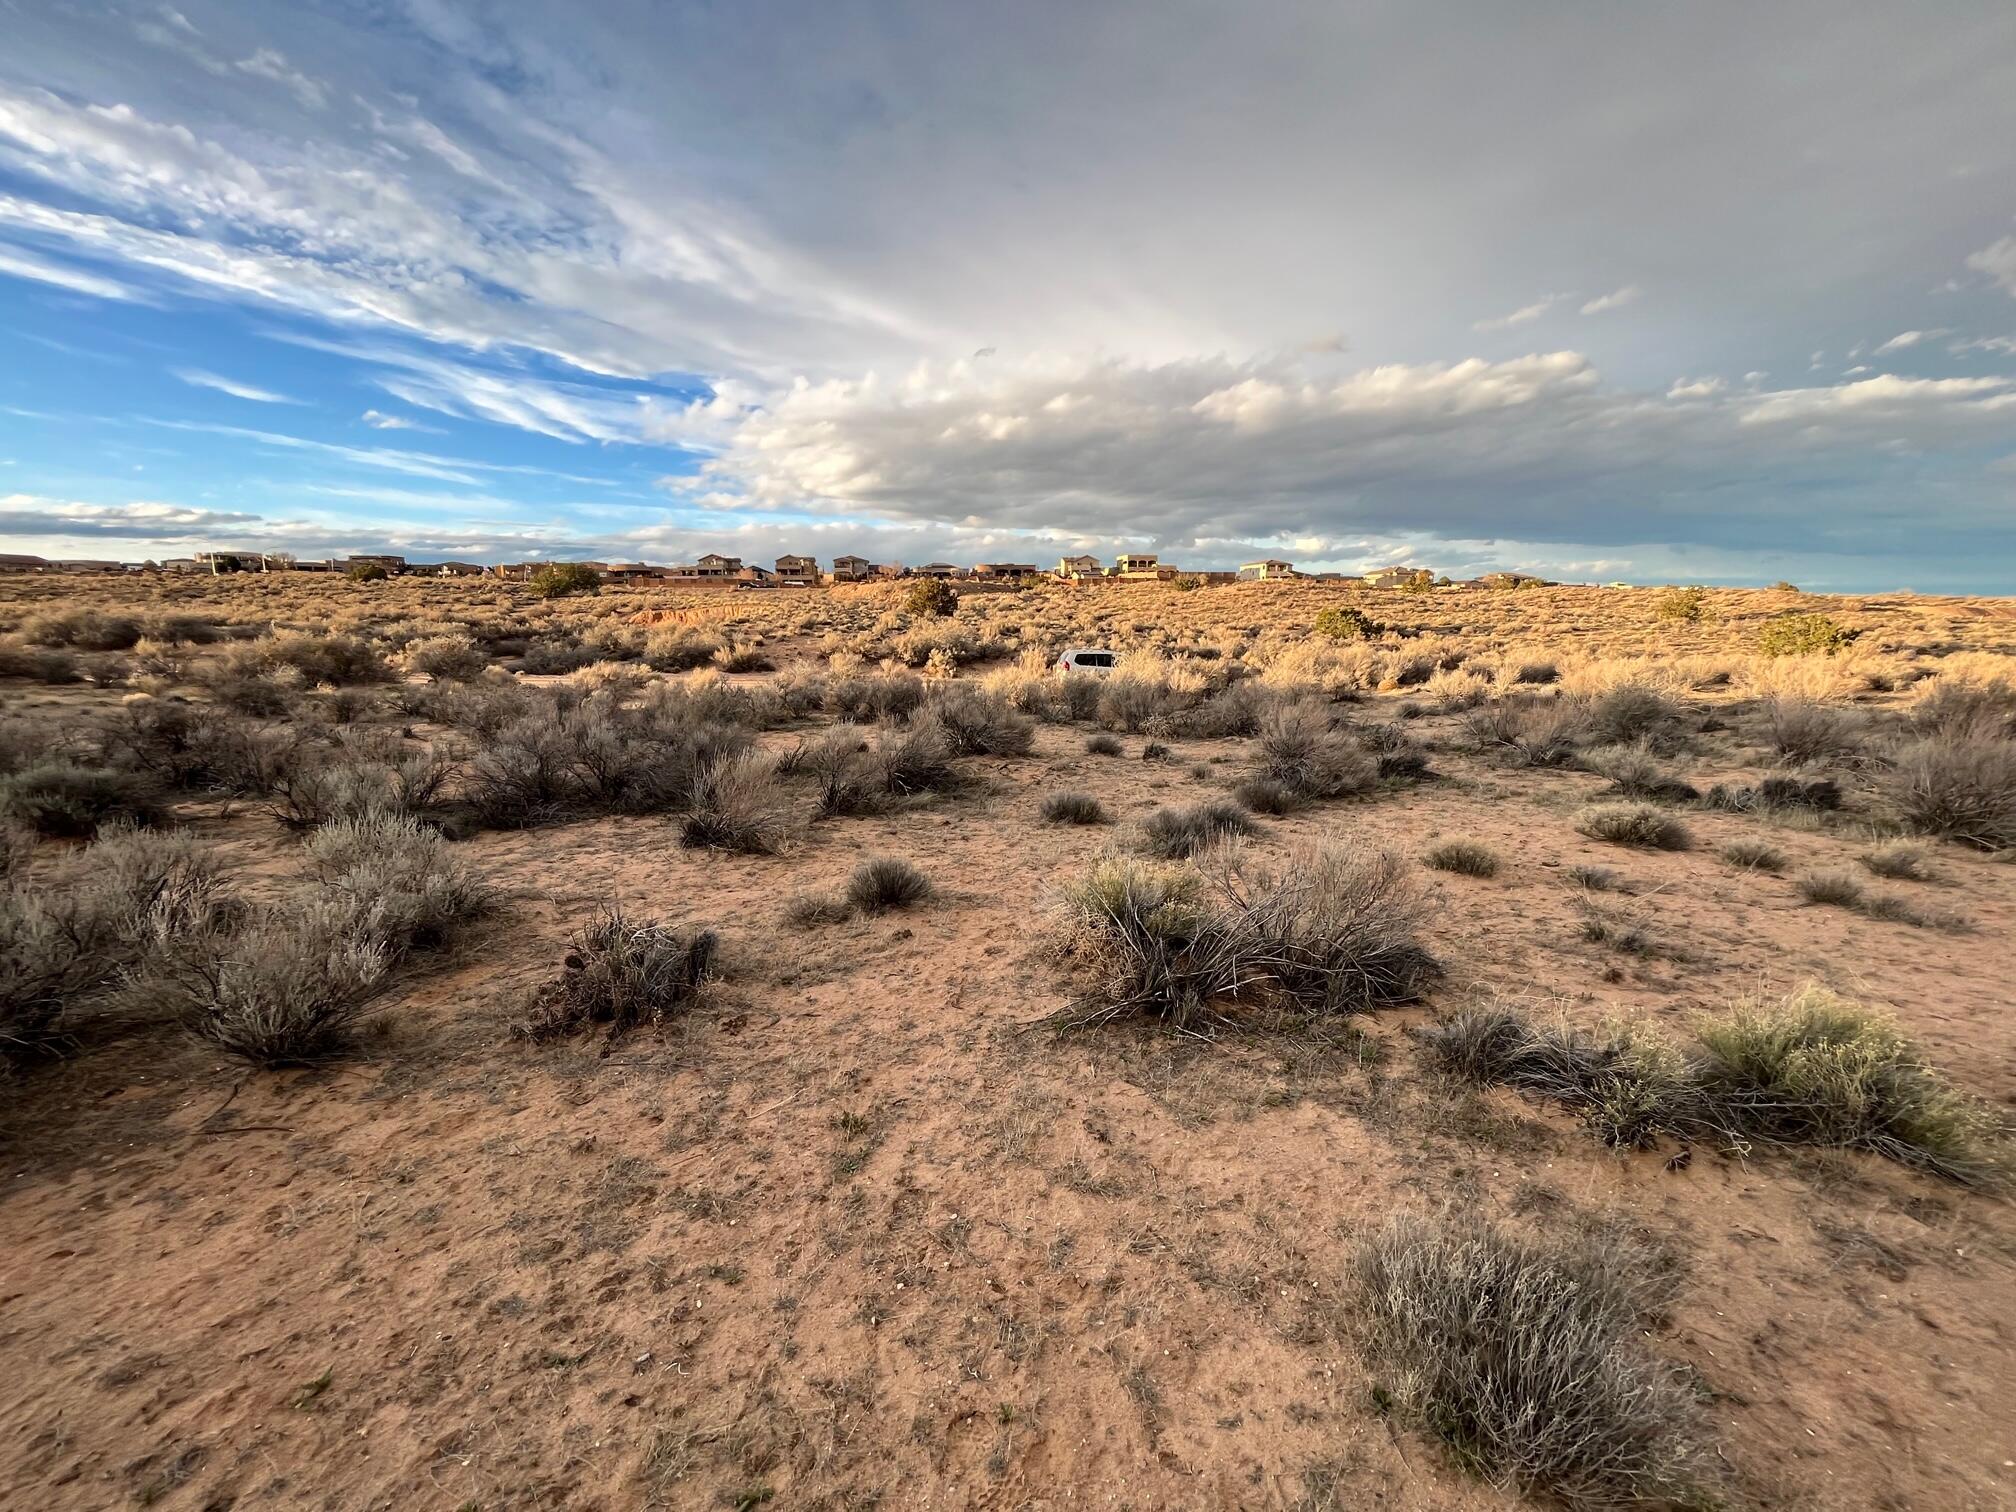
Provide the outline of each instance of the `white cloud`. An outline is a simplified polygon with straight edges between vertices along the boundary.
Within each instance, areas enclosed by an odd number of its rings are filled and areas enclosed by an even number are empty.
[[[360,417],[365,424],[375,429],[392,430],[434,431],[434,429],[409,418],[368,408]]]
[[[1586,316],[1602,313],[1627,306],[1641,297],[1642,291],[1636,284],[1624,286],[1610,293],[1592,298],[1580,305],[1580,313]]]
[[[1988,247],[1970,255],[1966,260],[1968,267],[1989,276],[2012,296],[2016,296],[2016,236],[2005,236]]]
[[[248,401],[269,404],[298,404],[302,402],[276,392],[227,378],[201,369],[179,368],[173,370],[173,375],[180,381],[191,386],[209,389]]]
[[[304,106],[318,109],[327,103],[327,93],[323,86],[294,68],[282,54],[272,48],[262,48],[232,65],[240,72],[278,83],[289,89]]]
[[[0,244],[0,273],[53,286],[107,300],[132,301],[138,297],[135,291],[115,280],[68,265],[51,262],[18,248]]]
[[[1900,332],[1874,349],[1876,355],[1909,349],[1927,341],[1936,339],[1951,333],[1945,327],[1926,330],[1914,329]]]
[[[1490,332],[1519,326],[1538,320],[1566,296],[1558,294],[1550,294],[1501,316],[1476,321],[1472,329],[1480,332]]]

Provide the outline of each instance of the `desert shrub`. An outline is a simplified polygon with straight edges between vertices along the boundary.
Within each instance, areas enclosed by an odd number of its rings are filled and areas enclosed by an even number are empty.
[[[654,629],[646,638],[642,653],[644,663],[654,670],[664,672],[685,671],[711,663],[723,647],[717,639],[692,627]]]
[[[447,635],[416,640],[405,647],[399,658],[401,666],[409,673],[426,677],[433,682],[449,681],[466,682],[481,676],[489,667],[489,658],[471,637],[464,635]]]
[[[390,572],[385,566],[379,563],[364,561],[352,561],[345,567],[345,577],[352,582],[380,582],[389,580]]]
[[[1921,846],[1901,841],[1879,845],[1863,852],[1858,858],[1862,865],[1874,875],[1895,880],[1930,881],[1927,854]]]
[[[275,718],[289,714],[295,700],[296,686],[264,673],[233,673],[223,668],[205,673],[202,681],[214,701],[233,713],[252,717]]]
[[[782,912],[785,922],[798,927],[810,927],[843,922],[853,915],[852,905],[844,898],[826,894],[798,893],[787,899]]]
[[[1165,743],[1152,740],[1143,743],[1139,759],[1149,762],[1169,760],[1173,757],[1172,748]]]
[[[959,786],[959,774],[952,764],[951,750],[941,730],[926,726],[883,734],[867,754],[867,763],[885,793],[899,797],[949,791]]]
[[[517,662],[517,669],[526,674],[536,676],[564,675],[578,670],[599,659],[599,652],[568,639],[555,637],[540,637],[528,644]]]
[[[1359,608],[1345,605],[1334,605],[1325,608],[1316,615],[1313,626],[1314,633],[1335,640],[1348,641],[1374,639],[1383,634],[1384,628]]]
[[[1040,806],[1040,817],[1047,823],[1089,825],[1107,822],[1107,815],[1099,800],[1091,795],[1077,792],[1059,792],[1047,796]]]
[[[914,616],[946,617],[952,615],[958,607],[958,594],[949,584],[939,579],[925,578],[914,582],[903,598],[903,610]]]
[[[280,634],[253,644],[222,659],[221,668],[226,674],[283,669],[293,672],[306,686],[340,686],[389,682],[396,676],[379,648],[351,635]]]
[[[1797,810],[1820,812],[1839,810],[1844,798],[1838,782],[1831,778],[1804,778],[1789,774],[1775,774],[1750,787],[1734,787],[1719,783],[1708,791],[1703,800],[1708,807],[1742,813],[1786,813]]]
[[[1015,712],[1002,697],[966,684],[950,686],[929,704],[930,717],[942,732],[956,755],[1020,756],[1028,754],[1034,741],[1034,722]]]
[[[1084,722],[1097,717],[1104,680],[1098,673],[1066,672],[1053,678],[1050,684],[1050,707],[1055,718],[1067,722]]]
[[[1589,837],[1613,843],[1666,850],[1686,850],[1692,845],[1691,833],[1680,820],[1654,806],[1641,803],[1607,803],[1594,805],[1583,811],[1577,823],[1578,830]]]
[[[907,861],[891,857],[872,857],[860,863],[849,877],[845,895],[850,904],[864,913],[876,914],[909,907],[931,895],[932,887],[927,877]]]
[[[1378,778],[1378,761],[1346,732],[1333,728],[1321,707],[1308,703],[1292,703],[1274,709],[1263,719],[1258,741],[1262,775],[1284,784],[1306,799],[1326,799],[1366,792]]]
[[[389,964],[413,951],[440,948],[461,927],[488,912],[494,902],[490,889],[452,853],[443,838],[404,814],[377,812],[325,824],[309,840],[304,850],[310,874],[327,899],[347,913],[346,932],[380,951]]]
[[[0,822],[20,825],[46,837],[88,838],[109,823],[154,824],[164,817],[155,788],[149,780],[135,773],[84,767],[67,760],[57,759],[37,763],[0,779]]]
[[[1679,722],[1679,710],[1664,694],[1646,684],[1625,682],[1590,702],[1583,717],[1589,742],[1601,746],[1643,744],[1656,749],[1667,749],[1671,744]]]
[[[1506,700],[1470,712],[1465,722],[1469,736],[1483,749],[1520,765],[1539,767],[1565,767],[1575,760],[1578,740],[1582,733],[1581,709],[1562,700]]]
[[[602,575],[597,570],[582,563],[554,563],[540,567],[526,580],[532,592],[540,598],[550,600],[574,595],[599,593],[602,585]]]
[[[831,711],[852,723],[888,722],[897,723],[905,721],[923,704],[926,694],[923,681],[911,673],[892,673],[882,675],[836,678],[828,687],[828,706]]]
[[[1239,807],[1227,802],[1208,802],[1181,809],[1158,808],[1142,822],[1137,844],[1144,853],[1167,860],[1185,859],[1224,839],[1254,833],[1256,826]]]
[[[1175,713],[1168,722],[1169,733],[1181,737],[1211,739],[1254,736],[1275,697],[1270,689],[1252,680],[1233,684],[1193,707]]]
[[[255,755],[262,759],[247,785],[265,798],[272,815],[289,828],[307,830],[336,821],[395,816],[414,817],[432,810],[458,768],[451,758],[429,747],[407,750],[392,743],[355,742],[336,754],[323,755],[298,742],[283,744],[260,740]]]
[[[682,931],[669,926],[634,923],[612,905],[573,935],[560,976],[546,986],[531,1014],[516,1030],[521,1037],[541,1042],[561,1037],[592,1024],[608,1026],[611,1040],[639,1025],[660,1025],[685,1013],[700,1000],[714,975],[719,946],[718,936],[710,930]]]
[[[1863,901],[1863,888],[1858,879],[1844,868],[1828,868],[1808,872],[1796,879],[1795,886],[1807,903],[1854,908]]]
[[[1201,879],[1191,868],[1107,858],[1061,886],[1058,897],[1067,923],[1066,953],[1097,971],[1097,985],[1073,1000],[1056,1020],[1059,1027],[1086,1027],[1134,1016],[1162,1019],[1186,1030],[1215,1014],[1213,1004],[1240,982],[1237,943],[1216,925],[1201,900]]]
[[[1877,778],[1877,788],[1911,832],[1959,841],[1995,852],[2016,846],[2016,742],[1970,735],[1957,737],[1941,734],[1910,741],[1894,752]]]
[[[1892,1021],[1812,984],[1776,1003],[1753,1002],[1696,1027],[1706,1052],[1697,1076],[1717,1122],[1742,1140],[1761,1143],[1820,1145],[1862,1149],[1963,1183],[1988,1184],[2006,1175],[2006,1135],[1992,1109],[1961,1094],[1922,1061],[1916,1048]]]
[[[1086,743],[1086,749],[1089,754],[1111,757],[1117,757],[1123,754],[1124,748],[1118,738],[1110,734],[1102,732],[1089,737]]]
[[[757,646],[736,643],[720,647],[712,657],[713,665],[726,673],[741,673],[764,672],[774,670],[774,664],[769,656]]]
[[[136,619],[122,615],[108,615],[94,609],[48,610],[29,616],[20,627],[22,638],[35,645],[98,652],[131,649],[142,637],[142,627]]]
[[[1760,630],[1758,644],[1760,654],[1769,657],[1792,655],[1832,655],[1848,646],[1856,637],[1856,632],[1848,630],[1830,617],[1820,613],[1799,613],[1778,616],[1766,622]]]
[[[777,799],[776,761],[759,751],[742,751],[711,762],[701,770],[694,786],[691,809],[682,828],[681,842],[688,847],[704,847],[755,854],[774,854],[786,848],[792,837],[789,812]]]
[[[1419,1033],[1432,1065],[1468,1081],[1512,1087],[1557,1101],[1574,1110],[1602,1142],[1621,1148],[1645,1148],[1687,1123],[1690,1092],[1689,1071],[1683,1055],[1670,1041],[1643,1027],[1616,1023],[1594,1036],[1565,1027],[1537,1027],[1512,1008],[1500,1007],[1464,1009]]]
[[[1764,840],[1751,838],[1740,838],[1726,843],[1717,850],[1720,858],[1730,865],[1749,870],[1760,870],[1774,873],[1781,872],[1788,863],[1786,855],[1777,847]]]
[[[1509,680],[1516,685],[1550,685],[1559,680],[1559,668],[1554,662],[1522,661],[1512,668],[1512,674]]]
[[[1358,1251],[1357,1273],[1366,1298],[1368,1361],[1390,1393],[1467,1466],[1578,1508],[1715,1505],[1713,1456],[1700,1400],[1686,1374],[1644,1345],[1647,1322],[1670,1302],[1671,1283],[1643,1255],[1614,1239],[1590,1238],[1543,1244],[1508,1235],[1471,1217],[1426,1221],[1406,1215],[1389,1220]]]
[[[1656,611],[1660,619],[1696,624],[1709,616],[1708,591],[1703,585],[1667,589],[1656,602]]]
[[[1604,892],[1616,890],[1620,884],[1619,876],[1614,870],[1605,867],[1585,864],[1576,864],[1567,868],[1565,875],[1569,881],[1588,892]]]
[[[1275,816],[1286,815],[1301,807],[1303,800],[1290,786],[1271,777],[1251,776],[1240,781],[1233,789],[1234,798],[1251,812]]]
[[[1476,842],[1458,840],[1444,843],[1431,848],[1423,857],[1424,864],[1432,869],[1480,878],[1494,877],[1501,866],[1497,854],[1488,847]]]
[[[1910,718],[1913,729],[1922,735],[1972,739],[2016,739],[2016,681],[1976,681],[1952,673],[1936,677],[1911,707]]]
[[[386,984],[390,960],[384,946],[355,932],[356,915],[350,900],[332,896],[280,910],[234,932],[191,936],[160,977],[164,995],[193,1034],[256,1065],[268,1067],[315,1062],[343,1050],[367,1004]]]
[[[1853,712],[1802,699],[1772,698],[1765,703],[1765,724],[1771,749],[1778,758],[1792,767],[1849,760],[1858,755],[1865,733],[1865,722]]]
[[[9,641],[0,641],[0,677],[24,679],[48,685],[70,685],[83,680],[84,673],[77,656],[67,649],[51,647],[28,648]]]
[[[1218,854],[1205,874],[1220,902],[1217,927],[1241,955],[1241,973],[1254,980],[1248,996],[1280,999],[1300,1013],[1353,1014],[1417,1001],[1441,974],[1441,966],[1419,941],[1426,913],[1422,897],[1401,860],[1384,852],[1361,853],[1333,844],[1300,844],[1277,863],[1260,862],[1236,848]]]
[[[1691,801],[1701,796],[1693,786],[1665,771],[1652,751],[1643,745],[1601,748],[1587,753],[1582,759],[1584,768],[1611,781],[1610,795],[1630,800],[1667,803]]]

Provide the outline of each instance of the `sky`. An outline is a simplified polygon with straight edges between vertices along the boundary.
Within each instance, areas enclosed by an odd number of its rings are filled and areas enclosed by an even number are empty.
[[[1143,549],[1200,568],[1277,555],[1321,571],[1418,562],[1455,575],[1509,568],[1567,580],[1767,583],[1849,591],[2010,592],[2016,573],[2016,7],[1998,3],[1365,3],[862,0],[289,0],[0,0],[0,551],[143,561],[214,547],[505,560],[570,555],[671,563],[708,551],[982,562]]]

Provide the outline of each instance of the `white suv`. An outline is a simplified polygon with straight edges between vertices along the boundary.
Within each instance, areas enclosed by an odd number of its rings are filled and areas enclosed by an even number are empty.
[[[1116,653],[1103,649],[1075,648],[1062,651],[1054,664],[1055,669],[1061,672],[1074,672],[1109,673],[1117,666],[1118,657]]]

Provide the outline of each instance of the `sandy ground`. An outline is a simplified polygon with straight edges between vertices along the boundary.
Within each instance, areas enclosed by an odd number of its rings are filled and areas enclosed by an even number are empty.
[[[1977,929],[1960,935],[1801,905],[1787,878],[1733,872],[1713,850],[1760,821],[1702,812],[1690,853],[1627,852],[1577,835],[1573,806],[1603,784],[1585,773],[1505,771],[1438,750],[1439,782],[1265,823],[1267,845],[1312,832],[1415,856],[1440,837],[1482,840],[1508,863],[1493,880],[1423,873],[1437,905],[1430,941],[1451,972],[1425,1011],[1383,1015],[1328,1043],[1197,1042],[1132,1030],[1062,1039],[1030,1025],[1064,1002],[1071,980],[1044,949],[1046,891],[1110,840],[1111,831],[1038,824],[1041,796],[1067,786],[1095,793],[1121,818],[1223,792],[1251,760],[1248,742],[1178,741],[1171,762],[1087,755],[1083,729],[1044,727],[1030,759],[977,761],[974,793],[892,816],[821,822],[784,858],[687,852],[664,819],[612,820],[474,839],[463,849],[508,895],[497,917],[447,963],[415,972],[358,1059],[322,1071],[262,1074],[158,1034],[26,1081],[6,1126],[0,1208],[0,1504],[24,1508],[1242,1507],[1480,1508],[1515,1504],[1376,1411],[1352,1337],[1351,1249],[1390,1212],[1469,1206],[1555,1228],[1623,1221],[1689,1278],[1658,1347],[1697,1370],[1741,1501],[1804,1510],[2016,1507],[2016,1229],[2006,1204],[1853,1155],[1613,1155],[1540,1106],[1452,1089],[1421,1070],[1405,1029],[1442,1007],[1504,995],[1590,1023],[1623,1008],[1669,1021],[1813,978],[1894,1010],[1956,1079],[2006,1108],[2016,1103],[2016,868],[1944,847],[1936,884],[1880,883],[1966,912]],[[592,908],[613,898],[643,917],[719,927],[726,980],[681,1031],[534,1048],[505,1031]],[[863,854],[906,856],[935,879],[937,898],[906,913],[798,929],[781,918],[792,891],[835,888]],[[1614,867],[1659,953],[1625,957],[1582,939],[1572,864]],[[197,817],[250,867],[281,869],[291,844],[268,819]],[[1797,865],[1848,862],[1861,844],[1849,835],[1768,829]],[[1698,783],[1753,767],[1712,753],[1677,763]]]

